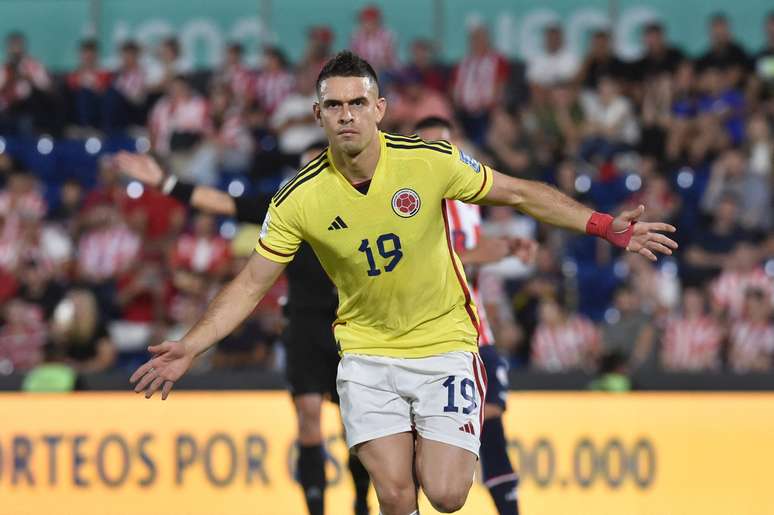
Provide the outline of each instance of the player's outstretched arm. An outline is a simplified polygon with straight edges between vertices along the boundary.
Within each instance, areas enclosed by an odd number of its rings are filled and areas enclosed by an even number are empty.
[[[651,260],[656,260],[656,253],[671,255],[673,250],[677,248],[677,243],[660,232],[676,232],[675,226],[664,223],[639,222],[644,206],[625,212],[614,218],[610,215],[595,212],[547,184],[507,176],[493,170],[493,184],[491,190],[479,203],[511,206],[543,222],[556,226],[601,237],[613,244],[628,251],[640,254]]]
[[[138,393],[144,390],[146,398],[150,398],[157,389],[162,388],[162,399],[166,399],[175,381],[181,378],[190,367],[195,357],[200,354],[233,331],[253,310],[287,265],[271,261],[254,252],[246,265],[236,277],[222,289],[209,305],[203,315],[180,341],[166,341],[148,349],[154,355],[148,362],[138,368],[130,378],[130,383],[136,383],[134,390]]]
[[[195,208],[208,213],[219,215],[236,216],[236,203],[230,195],[215,188],[205,186],[189,184],[178,180],[175,176],[166,174],[156,160],[147,155],[122,151],[116,155],[115,160],[117,166],[124,174],[149,186],[156,188],[161,188],[163,192]]]

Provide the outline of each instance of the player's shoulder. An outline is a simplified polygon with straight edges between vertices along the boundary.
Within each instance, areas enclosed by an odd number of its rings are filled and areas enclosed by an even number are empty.
[[[274,207],[279,207],[287,203],[289,199],[298,200],[319,184],[323,173],[330,168],[330,163],[326,146],[326,148],[306,164],[290,179],[279,188],[272,198],[271,203]]]
[[[435,140],[431,141],[422,139],[416,135],[407,136],[394,134],[385,132],[384,137],[387,148],[393,149],[397,155],[413,156],[418,154],[422,154],[426,157],[433,157],[444,158],[453,154],[454,148],[452,144],[445,140]]]

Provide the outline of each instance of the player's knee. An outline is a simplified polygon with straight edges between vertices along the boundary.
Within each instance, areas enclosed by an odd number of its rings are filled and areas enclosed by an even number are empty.
[[[414,497],[416,494],[413,484],[395,483],[387,485],[379,485],[377,490],[380,507],[383,513],[397,513],[413,506],[415,502]]]
[[[461,509],[464,505],[472,482],[466,486],[462,485],[441,484],[428,487],[423,486],[424,491],[429,501],[436,510],[442,513],[452,513]]]
[[[296,407],[298,422],[299,438],[303,444],[318,444],[322,437],[321,428],[321,403],[313,399],[297,399],[296,403]]]
[[[488,403],[486,403],[484,407],[484,419],[486,419],[502,417],[504,410],[499,405]]]

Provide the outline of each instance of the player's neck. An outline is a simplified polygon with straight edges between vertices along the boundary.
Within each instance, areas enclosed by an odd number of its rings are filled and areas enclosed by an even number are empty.
[[[371,180],[375,172],[381,153],[381,145],[378,133],[364,150],[355,155],[350,155],[336,149],[331,149],[333,163],[338,171],[351,183],[355,184]]]

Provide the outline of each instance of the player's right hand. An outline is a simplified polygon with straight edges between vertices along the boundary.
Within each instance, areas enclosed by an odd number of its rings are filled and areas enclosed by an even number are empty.
[[[193,357],[186,352],[186,347],[182,342],[166,341],[158,345],[147,347],[153,356],[150,360],[135,371],[130,378],[130,383],[136,383],[134,390],[137,394],[145,390],[145,397],[149,398],[161,387],[162,400],[166,400],[175,382],[182,377],[192,364]]]
[[[165,174],[155,159],[147,155],[121,151],[114,158],[117,168],[123,173],[147,185],[154,187],[159,187],[163,180]]]
[[[477,246],[477,249],[481,256],[481,263],[491,263],[500,261],[511,254],[511,246],[510,241],[506,238],[481,238]]]

